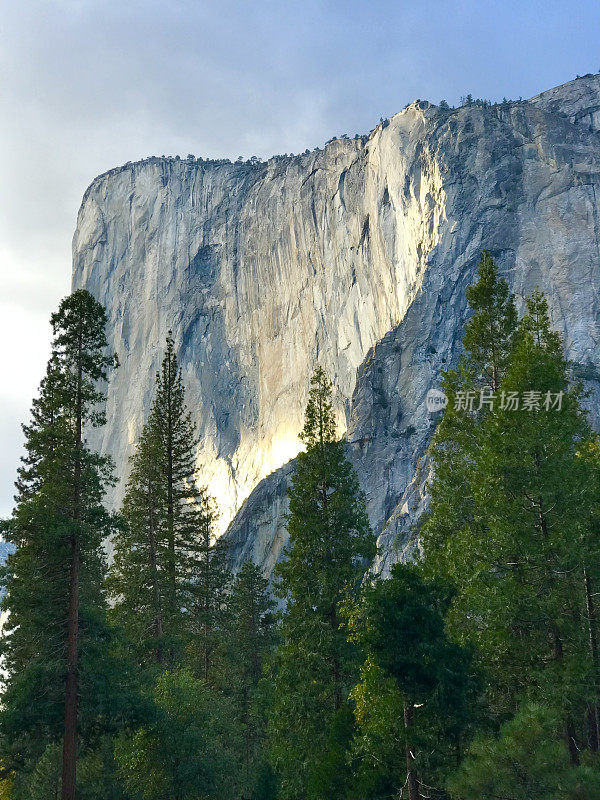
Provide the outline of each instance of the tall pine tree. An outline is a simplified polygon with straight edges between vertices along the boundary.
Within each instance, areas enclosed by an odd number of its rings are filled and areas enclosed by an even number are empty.
[[[231,577],[227,564],[227,552],[224,543],[215,537],[212,524],[212,514],[206,514],[200,527],[196,555],[196,564],[194,572],[193,589],[190,606],[192,638],[188,647],[188,659],[193,670],[207,683],[215,687],[221,686],[224,679],[224,650],[226,637],[227,605],[227,595]]]
[[[520,702],[533,699],[554,708],[563,721],[563,737],[573,763],[577,763],[585,738],[584,713],[597,705],[585,579],[598,574],[598,550],[589,528],[595,482],[589,461],[582,454],[588,451],[591,434],[581,407],[579,387],[571,385],[559,335],[551,330],[546,301],[537,291],[527,302],[528,310],[514,337],[493,409],[449,411],[450,424],[442,423],[434,448],[435,475],[432,487],[432,513],[424,528],[425,568],[450,579],[458,589],[449,614],[449,626],[456,636],[477,644],[481,662],[490,679],[489,702],[498,722]],[[461,417],[470,435],[460,434]]]
[[[217,561],[212,562],[213,547],[212,534],[215,511],[206,490],[198,485],[195,458],[197,439],[196,429],[185,401],[185,393],[172,336],[169,332],[160,372],[156,375],[156,397],[132,461],[132,468],[123,505],[124,526],[114,539],[114,563],[110,571],[109,586],[115,601],[113,612],[115,618],[129,634],[142,665],[156,664],[160,667],[172,667],[183,661],[193,634],[198,632],[197,610],[207,592],[217,591],[214,585],[206,586],[206,570],[211,569],[213,584],[226,582],[221,570],[217,582]]]
[[[347,697],[357,675],[357,657],[354,644],[349,643],[340,619],[339,606],[347,593],[356,595],[368,560],[375,555],[375,540],[369,526],[364,500],[355,472],[346,458],[343,440],[337,440],[332,401],[332,386],[321,367],[313,374],[303,430],[300,436],[307,449],[297,457],[297,467],[289,493],[290,503],[288,526],[290,541],[286,559],[277,569],[279,580],[278,593],[288,604],[282,627],[283,640],[276,657],[275,700],[270,715],[269,733],[273,763],[281,779],[281,798],[336,797],[345,791],[343,751],[338,771],[321,769],[332,730],[347,711]]]
[[[105,312],[87,291],[79,290],[64,300],[51,320],[54,335],[51,356],[38,398],[33,403],[31,424],[24,426],[26,455],[19,473],[15,512],[5,528],[4,537],[16,547],[6,566],[6,593],[2,607],[9,615],[2,642],[3,667],[7,675],[0,717],[0,740],[3,768],[14,770],[18,778],[30,771],[48,744],[62,739],[62,800],[75,800],[78,734],[98,725],[98,704],[108,636],[104,615],[106,606],[102,585],[104,568],[102,541],[111,531],[112,520],[101,504],[105,487],[111,480],[111,462],[89,450],[84,438],[84,429],[104,424],[100,403],[104,398],[97,385],[105,380],[114,357],[106,355]]]
[[[226,658],[226,680],[225,691],[232,699],[240,735],[241,749],[238,756],[241,767],[243,797],[255,797],[255,790],[265,769],[264,744],[266,721],[263,695],[261,688],[264,667],[275,645],[276,637],[274,602],[269,593],[268,583],[256,565],[249,561],[244,564],[233,582],[227,605]]]
[[[114,560],[109,573],[108,586],[115,599],[112,615],[126,634],[128,641],[133,647],[137,664],[145,665],[154,660],[160,669],[165,664],[168,647],[165,635],[165,615],[167,604],[164,510],[166,503],[165,483],[161,473],[157,439],[146,425],[131,460],[131,470],[122,509],[122,523],[114,541]]]

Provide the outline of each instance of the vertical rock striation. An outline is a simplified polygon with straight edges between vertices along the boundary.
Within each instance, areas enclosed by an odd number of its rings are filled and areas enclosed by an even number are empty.
[[[107,308],[114,346],[123,364],[108,386],[108,424],[97,444],[124,465],[151,405],[153,382],[167,330],[172,328],[179,347],[189,401],[199,426],[198,466],[221,508],[222,528],[237,514],[228,531],[235,564],[251,556],[269,572],[285,544],[285,489],[291,465],[261,481],[296,455],[310,372],[320,361],[334,380],[339,421],[368,499],[370,516],[382,546],[379,569],[411,550],[409,530],[427,501],[417,472],[434,424],[423,403],[427,389],[438,384],[440,371],[456,360],[466,310],[464,296],[483,247],[492,252],[520,301],[536,284],[548,294],[555,326],[564,334],[569,353],[594,391],[598,352],[600,137],[600,76],[586,76],[528,101],[447,111],[418,100],[361,139],[333,141],[322,150],[296,157],[278,157],[256,165],[153,158],[112,171],[94,181],[83,199],[74,240],[74,287],[87,287]]]

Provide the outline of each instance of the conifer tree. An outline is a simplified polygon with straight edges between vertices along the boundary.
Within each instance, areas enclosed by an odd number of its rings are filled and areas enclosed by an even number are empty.
[[[478,516],[478,507],[474,502],[471,485],[478,444],[476,432],[478,424],[489,411],[489,402],[485,398],[496,392],[505,375],[516,331],[517,321],[514,299],[505,280],[498,277],[497,266],[488,252],[483,250],[476,283],[468,287],[466,293],[470,309],[474,312],[465,326],[464,351],[456,369],[447,370],[442,377],[442,385],[448,398],[448,404],[438,425],[431,449],[434,464],[435,478],[430,487],[433,508],[440,523],[439,530],[442,537],[451,529],[458,536],[460,531],[469,528],[484,527],[485,523]]]
[[[471,370],[478,381],[488,385],[493,392],[497,391],[506,368],[517,323],[517,315],[514,299],[505,280],[498,278],[498,269],[490,253],[484,249],[478,268],[478,281],[466,289],[467,302],[475,315],[466,323],[463,343]]]
[[[338,785],[325,787],[319,782],[320,764],[326,753],[330,732],[347,708],[347,699],[357,673],[357,658],[354,645],[348,642],[340,618],[339,605],[347,594],[356,595],[367,561],[375,555],[375,541],[369,526],[364,500],[355,472],[345,456],[344,442],[336,438],[331,385],[322,368],[317,368],[312,378],[303,431],[300,436],[307,449],[297,457],[297,467],[289,493],[290,505],[288,528],[290,539],[286,560],[277,567],[279,585],[277,591],[287,604],[282,630],[283,641],[276,656],[275,701],[270,713],[269,732],[273,762],[280,777],[282,798],[336,796],[343,791],[344,766],[343,759],[337,772],[326,771]]]
[[[133,458],[123,509],[124,525],[115,538],[114,547],[115,557],[109,580],[110,590],[115,600],[114,617],[128,633],[143,665],[174,666],[183,660],[192,632],[197,626],[194,616],[204,588],[207,554],[212,555],[211,535],[214,516],[213,505],[205,490],[198,485],[195,464],[196,430],[185,402],[185,393],[172,337],[169,333],[160,372],[156,375],[156,397]]]
[[[470,415],[468,440],[448,436],[449,428],[440,428],[443,435],[434,448],[436,470],[432,488],[432,513],[424,528],[425,568],[450,579],[458,589],[449,616],[450,629],[459,637],[477,644],[482,663],[491,680],[489,698],[496,720],[513,709],[521,697],[543,701],[563,719],[563,737],[573,763],[577,763],[584,736],[583,719],[585,710],[597,703],[587,616],[585,575],[598,575],[598,549],[589,530],[595,480],[583,453],[589,448],[590,430],[580,405],[580,388],[571,385],[559,335],[551,330],[546,300],[537,291],[527,302],[528,311],[517,329],[493,410]],[[453,462],[456,471],[451,480],[447,479]],[[456,485],[468,487],[459,495]],[[443,453],[439,472],[437,455]]]
[[[167,604],[166,589],[164,514],[166,491],[162,478],[156,437],[152,437],[150,427],[145,426],[131,461],[131,470],[122,509],[123,522],[115,539],[114,558],[107,583],[116,601],[112,614],[127,635],[128,641],[134,646],[137,662],[145,665],[150,657],[161,667],[165,663],[167,647],[165,642],[164,619]]]
[[[274,603],[269,593],[268,583],[256,565],[248,560],[235,577],[227,604],[228,616],[227,627],[226,692],[232,699],[241,736],[241,750],[239,757],[241,768],[244,797],[251,797],[265,767],[263,752],[266,719],[259,685],[263,676],[263,668],[275,644],[276,638]]]
[[[170,331],[166,340],[167,347],[156,382],[156,396],[149,420],[150,434],[156,442],[159,467],[164,478],[165,501],[164,520],[166,539],[167,613],[172,619],[177,619],[181,608],[185,607],[192,577],[195,571],[197,553],[199,546],[199,532],[208,518],[213,519],[206,493],[198,487],[196,480],[195,453],[197,442],[196,429],[185,403],[185,393],[172,336]]]
[[[227,563],[227,552],[223,542],[215,537],[212,524],[214,515],[210,509],[201,521],[196,552],[196,560],[190,606],[191,628],[192,636],[188,649],[188,658],[194,671],[207,683],[215,687],[223,685],[223,664],[227,616],[227,594],[231,578]]]
[[[460,752],[460,742],[469,718],[468,708],[474,697],[469,651],[449,639],[444,619],[452,595],[442,582],[424,580],[414,565],[395,564],[389,579],[372,581],[363,587],[360,603],[350,612],[351,637],[360,642],[368,658],[361,672],[363,680],[353,692],[357,705],[356,714],[361,730],[359,740],[379,739],[375,769],[368,762],[375,760],[368,746],[362,749],[367,755],[367,765],[379,780],[395,777],[397,782],[391,789],[394,793],[406,784],[409,800],[421,798],[420,783],[429,786],[440,766],[456,760],[456,754]],[[404,771],[399,781],[397,757],[392,759],[392,776],[385,775],[386,759],[390,757],[387,739],[391,740],[395,751],[399,740],[404,744]],[[390,710],[381,707],[380,697],[396,711],[397,719],[385,719]],[[400,695],[400,703],[394,698],[394,690]]]
[[[84,438],[84,429],[104,424],[98,383],[105,380],[114,357],[106,355],[105,312],[87,291],[78,290],[61,302],[58,312],[50,317],[54,335],[52,353],[38,398],[33,402],[31,423],[24,426],[26,452],[17,483],[16,508],[3,534],[17,549],[8,559],[3,609],[9,613],[2,644],[3,667],[7,674],[0,718],[0,738],[3,768],[13,768],[18,777],[31,769],[48,745],[62,738],[62,799],[73,800],[75,796],[78,734],[86,731],[86,725],[97,726],[103,693],[102,685],[109,639],[104,617],[106,605],[102,587],[104,565],[101,542],[112,530],[112,520],[101,504],[105,486],[111,481],[111,461],[89,450]]]

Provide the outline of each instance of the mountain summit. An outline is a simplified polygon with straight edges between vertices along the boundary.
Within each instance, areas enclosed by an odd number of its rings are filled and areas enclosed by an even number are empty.
[[[346,432],[348,449],[366,494],[371,522],[381,541],[383,571],[412,547],[409,530],[426,503],[417,471],[436,423],[424,400],[429,389],[438,387],[440,372],[457,360],[466,311],[465,288],[472,281],[482,249],[490,250],[520,303],[536,285],[549,296],[553,325],[564,335],[568,353],[593,392],[598,393],[600,257],[600,75],[588,75],[525,101],[448,109],[418,101],[376,127],[367,138],[337,139],[310,153],[235,164],[190,158],[152,158],[112,170],[96,179],[85,193],[73,242],[73,289],[85,287],[107,308],[112,342],[122,364],[108,385],[107,424],[94,443],[124,466],[150,410],[154,378],[168,329],[174,331],[189,402],[202,437],[196,454],[201,475],[220,506],[222,530],[228,525],[234,564],[251,557],[269,572],[285,543],[285,490],[292,466],[283,466],[296,455],[311,372],[318,361],[333,379],[339,433]],[[111,502],[119,503],[123,487],[118,487]]]

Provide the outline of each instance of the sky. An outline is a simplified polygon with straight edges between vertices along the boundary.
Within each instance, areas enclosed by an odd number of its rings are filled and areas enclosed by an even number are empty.
[[[21,422],[26,420],[50,350],[49,316],[70,288],[71,242],[82,193],[95,176],[116,165],[151,155],[188,155],[210,157],[266,156],[320,146],[333,135],[364,133],[417,98],[456,104],[466,94],[493,100],[525,98],[586,73],[600,70],[600,3],[596,0],[565,2],[517,0],[368,0],[301,0],[144,0],[1,0],[0,21],[0,518],[10,513],[15,475],[22,446]]]

